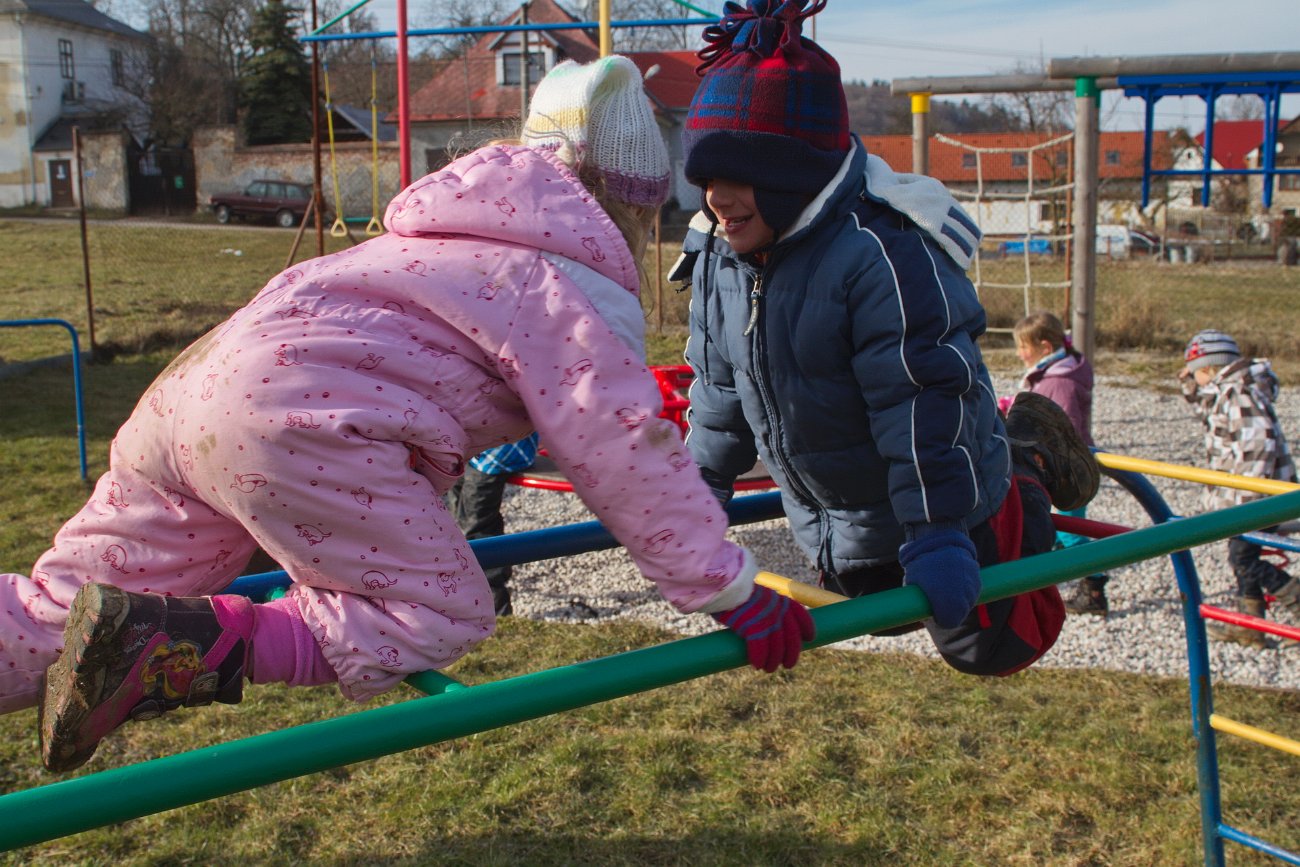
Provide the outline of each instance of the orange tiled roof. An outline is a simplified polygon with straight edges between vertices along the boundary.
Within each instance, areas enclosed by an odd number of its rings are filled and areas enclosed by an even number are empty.
[[[931,138],[929,145],[930,175],[944,182],[975,183],[981,176],[985,182],[1026,181],[1029,173],[1028,165],[1013,165],[1012,153],[985,153],[981,155],[980,170],[963,164],[963,155],[972,151]],[[1098,158],[1100,179],[1140,179],[1142,174],[1143,132],[1101,132]],[[961,133],[946,136],[971,147],[990,149],[1024,148],[1045,143],[1059,137],[1059,133],[1008,132],[1004,133]],[[897,170],[906,171],[910,169],[912,158],[912,140],[910,135],[863,136],[863,141],[869,152],[876,154]],[[1034,178],[1045,182],[1050,176],[1049,168],[1054,168],[1059,175],[1072,161],[1072,144],[1068,141],[1034,153]],[[1171,167],[1169,133],[1157,130],[1152,140],[1152,167],[1158,169]],[[1064,153],[1065,164],[1057,162],[1056,153]]]
[[[646,89],[654,101],[667,110],[684,110],[688,108],[700,80],[694,70],[699,61],[695,53],[690,51],[649,51],[631,53],[627,55],[638,67],[643,74],[655,66],[659,67],[658,71],[646,81]]]

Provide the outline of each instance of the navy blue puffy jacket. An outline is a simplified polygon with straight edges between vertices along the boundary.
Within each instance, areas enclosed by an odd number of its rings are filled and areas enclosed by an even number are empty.
[[[1009,452],[991,383],[975,340],[985,331],[985,313],[966,274],[934,239],[909,218],[868,194],[865,153],[856,141],[845,168],[772,250],[764,267],[737,256],[722,237],[693,222],[675,276],[692,278],[691,329],[686,355],[695,372],[690,398],[688,447],[710,481],[726,488],[760,456],[781,488],[784,507],[797,539],[820,569],[839,572],[896,559],[906,525],[957,522],[971,528],[993,515],[1009,487]]]

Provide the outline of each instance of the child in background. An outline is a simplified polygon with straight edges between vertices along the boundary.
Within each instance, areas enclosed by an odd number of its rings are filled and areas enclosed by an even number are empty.
[[[448,502],[459,527],[469,540],[501,536],[506,531],[502,507],[507,479],[512,474],[525,471],[534,465],[538,449],[538,438],[535,432],[520,440],[486,450],[469,461],[464,474],[449,491]],[[512,615],[513,609],[509,582],[514,572],[510,565],[485,568],[485,576],[492,593],[496,616]]]
[[[1071,344],[1060,319],[1049,312],[1041,311],[1027,315],[1015,324],[1013,332],[1018,357],[1027,369],[1019,389],[1047,397],[1062,408],[1085,443],[1092,447],[1091,423],[1094,377],[1091,365]],[[1108,616],[1108,604],[1104,589],[1110,577],[1101,574],[1084,577],[1078,584],[1074,594],[1065,599],[1066,610],[1072,613]],[[1089,541],[1086,537],[1058,531],[1058,542],[1064,547],[1071,547]],[[1061,513],[1077,517],[1086,516],[1086,506]]]
[[[1238,475],[1294,482],[1298,476],[1274,407],[1280,384],[1267,358],[1244,359],[1234,338],[1221,331],[1209,329],[1197,333],[1185,347],[1185,366],[1177,373],[1181,391],[1205,427],[1205,443],[1208,468]],[[1263,618],[1266,611],[1265,592],[1274,596],[1278,603],[1294,613],[1300,613],[1300,581],[1261,557],[1262,547],[1237,536],[1228,540],[1228,559],[1237,582],[1239,612]],[[1240,626],[1213,621],[1205,624],[1209,637],[1261,649],[1270,646],[1264,633]],[[1224,487],[1205,487],[1204,498],[1207,511],[1226,508],[1265,496],[1259,493]]]
[[[577,493],[678,611],[708,613],[745,638],[751,664],[768,671],[793,666],[814,625],[803,607],[754,583],[754,557],[725,538],[727,518],[699,475],[672,422],[659,418],[662,398],[644,359],[644,315],[638,300],[648,230],[669,186],[669,157],[634,63],[614,55],[586,65],[564,62],[540,81],[519,145],[490,144],[417,181],[395,198],[384,217],[388,233],[343,252],[296,265],[274,278],[251,302],[182,353],[157,379],[113,441],[108,469],[88,504],[61,529],[30,575],[0,575],[0,711],[35,705],[45,675],[40,727],[43,761],[52,771],[76,768],[121,723],[180,707],[241,701],[243,680],[307,685],[334,682],[355,701],[384,693],[413,672],[445,668],[494,631],[491,588],[442,500],[471,456],[538,431]],[[259,544],[290,574],[289,595],[268,605],[220,595]]]
[[[977,342],[987,319],[965,270],[979,241],[978,229],[942,185],[933,179],[895,173],[851,134],[841,73],[835,59],[801,33],[803,19],[823,9],[824,2],[750,0],[747,8],[728,2],[722,22],[706,29],[699,84],[683,133],[686,177],[704,189],[705,210],[694,220],[674,275],[692,282],[691,329],[686,355],[693,369],[687,444],[714,492],[724,501],[759,456],[780,488],[791,529],[828,589],[855,597],[911,584],[924,592],[934,615],[924,625],[945,661],[966,673],[1006,675],[1032,663],[1053,644],[1066,614],[1055,586],[979,606],[980,567],[1051,549],[1055,535],[1048,502],[1076,509],[1094,496],[1100,476],[1095,460],[1059,407],[1036,394],[1020,394],[1004,427]]]

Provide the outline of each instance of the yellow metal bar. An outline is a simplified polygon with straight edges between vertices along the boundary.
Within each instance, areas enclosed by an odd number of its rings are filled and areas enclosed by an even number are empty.
[[[755,578],[755,583],[764,586],[799,602],[808,607],[817,607],[843,601],[848,598],[832,592],[770,572],[760,571]]]
[[[605,57],[612,54],[611,9],[611,0],[600,0],[599,7],[599,42],[600,56]]]
[[[1095,455],[1101,465],[1112,469],[1160,476],[1218,486],[1234,488],[1267,494],[1280,494],[1300,490],[1300,484],[1241,476],[1222,472],[1100,452]]]
[[[1244,738],[1278,750],[1300,756],[1300,741],[1293,740],[1222,716],[1218,714],[1211,714],[1210,723],[1212,728]]]
[[[911,94],[911,112],[914,114],[927,114],[930,110],[930,104],[931,94],[927,92],[916,92]]]

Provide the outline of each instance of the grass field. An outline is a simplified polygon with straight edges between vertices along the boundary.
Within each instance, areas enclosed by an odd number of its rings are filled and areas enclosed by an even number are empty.
[[[0,864],[658,864],[1179,865],[1200,863],[1200,827],[1187,682],[1108,673],[1031,670],[1004,680],[975,680],[928,660],[822,649],[809,654],[795,671],[771,677],[738,671],[328,772],[1,855]],[[218,321],[283,266],[292,234],[276,230],[136,229],[107,227],[134,266],[97,289],[101,331],[114,359],[86,368],[91,478],[104,468],[108,441],[147,384],[183,341]],[[88,492],[78,477],[69,370],[58,364],[24,368],[0,381],[0,466],[7,488],[0,506],[0,570],[25,570]],[[1295,272],[1243,268],[1206,277],[1194,299],[1127,265],[1127,295],[1106,307],[1148,311],[1152,330],[1146,348],[1100,354],[1098,365],[1168,377],[1186,334],[1210,324],[1233,329],[1247,345],[1284,348]],[[251,687],[244,704],[183,712],[153,724],[132,724],[108,740],[86,771],[100,770],[355,711],[335,690]],[[85,320],[76,227],[0,221],[0,318],[55,316]],[[635,623],[577,626],[509,618],[495,637],[448,672],[472,685],[669,640],[672,636]],[[1296,758],[1225,737],[1219,740],[1226,821],[1279,845],[1300,850]],[[0,792],[16,791],[60,779],[39,770],[33,711],[0,717]],[[1295,737],[1300,695],[1290,692],[1219,687],[1214,700],[1222,714]],[[0,331],[0,356],[21,361],[67,351],[40,328]],[[653,362],[678,361],[682,332],[670,329],[652,343]],[[1231,865],[1278,863],[1231,846]],[[1015,365],[1007,349],[996,349],[993,364]],[[401,689],[378,703],[414,696]]]

